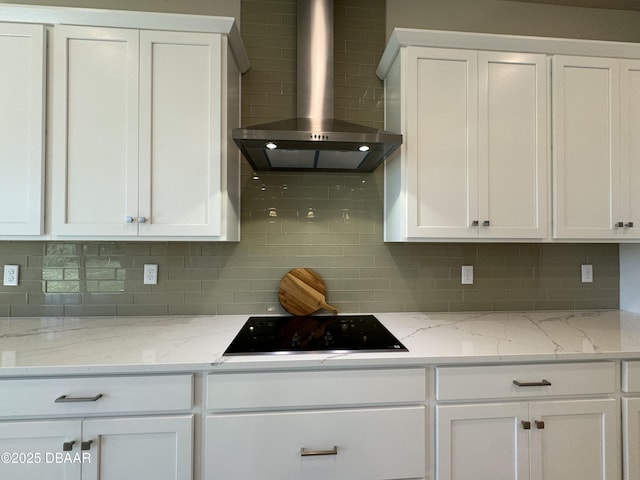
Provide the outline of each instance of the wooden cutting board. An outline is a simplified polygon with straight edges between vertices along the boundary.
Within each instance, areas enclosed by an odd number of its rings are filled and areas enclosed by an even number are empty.
[[[290,313],[297,316],[304,316],[309,315],[323,308],[337,315],[337,310],[325,302],[326,288],[324,282],[318,273],[311,269],[305,268],[297,268],[288,272],[283,277],[279,285],[278,296],[280,303],[285,310]]]

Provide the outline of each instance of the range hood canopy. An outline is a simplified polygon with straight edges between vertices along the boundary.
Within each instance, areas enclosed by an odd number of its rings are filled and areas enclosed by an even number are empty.
[[[235,129],[231,134],[245,157],[255,170],[336,171],[371,172],[403,142],[400,135],[333,118],[333,0],[298,0],[297,5],[297,109],[298,117],[290,119]]]

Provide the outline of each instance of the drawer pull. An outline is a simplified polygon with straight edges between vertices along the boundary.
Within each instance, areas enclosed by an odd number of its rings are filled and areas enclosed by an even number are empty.
[[[306,456],[323,456],[336,455],[338,454],[338,450],[337,446],[333,446],[333,448],[329,450],[310,450],[303,447],[300,452],[301,456],[305,457]]]
[[[63,451],[68,452],[66,451],[71,451],[75,442],[76,441],[68,441],[63,443]]]
[[[548,380],[544,379],[543,379],[539,382],[521,382],[517,380],[513,380],[513,384],[519,387],[532,387],[547,386],[551,386],[552,384]]]
[[[524,430],[530,430],[531,428],[531,422],[529,421],[522,421],[522,426]]]
[[[535,422],[537,430],[538,429],[544,429],[545,427],[545,422],[543,421],[538,421],[536,420]]]
[[[81,450],[86,451],[91,449],[92,440],[88,440],[90,441],[85,441],[81,442]]]
[[[75,403],[90,402],[94,402],[100,399],[104,394],[98,394],[92,397],[67,397],[65,394],[55,399],[55,403]]]

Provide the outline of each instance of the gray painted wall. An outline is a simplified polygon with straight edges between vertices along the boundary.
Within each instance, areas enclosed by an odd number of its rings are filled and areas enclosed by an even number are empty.
[[[192,242],[0,242],[0,264],[20,264],[20,287],[0,287],[0,316],[81,315],[159,315],[280,312],[276,293],[279,280],[289,268],[314,267],[326,280],[329,302],[343,312],[499,310],[617,308],[619,300],[619,245],[527,244],[385,244],[382,239],[383,169],[370,174],[306,174],[261,173],[255,176],[244,160],[242,167],[242,241],[238,243]],[[246,125],[295,116],[295,0],[243,0],[241,29],[252,67],[243,78],[242,123]],[[336,0],[336,41],[335,117],[382,127],[383,84],[374,73],[385,43],[385,0]],[[395,25],[505,32],[502,27],[530,34],[557,33],[560,29],[543,30],[544,20],[528,14],[531,7],[502,1],[429,0],[425,1],[387,0],[387,27]],[[238,16],[241,1],[171,0],[117,0],[85,1],[59,0],[39,3],[72,6],[139,9],[172,12]],[[547,22],[557,15],[574,24],[573,31],[589,30],[580,17],[545,5]],[[142,285],[142,264],[159,264],[159,285]],[[460,265],[474,264],[476,284],[460,286]],[[594,284],[580,284],[580,263],[591,263],[594,267]],[[270,206],[278,209],[278,218],[268,216]],[[314,208],[315,218],[307,218],[308,208]],[[502,25],[508,17],[519,25]],[[603,29],[613,36],[613,23]],[[623,25],[624,13],[615,15]]]

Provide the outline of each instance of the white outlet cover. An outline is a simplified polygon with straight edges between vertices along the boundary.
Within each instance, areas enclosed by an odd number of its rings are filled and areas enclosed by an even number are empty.
[[[19,265],[4,265],[4,275],[3,286],[18,286],[19,278]]]
[[[582,283],[592,283],[593,281],[593,272],[592,265],[588,264],[584,264],[582,265],[581,266],[581,277]]]
[[[461,270],[462,270],[461,277],[461,284],[466,285],[474,284],[473,283],[473,265],[462,265]]]
[[[156,285],[157,281],[158,265],[157,264],[145,264],[143,272],[143,284]]]

